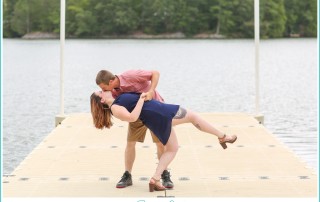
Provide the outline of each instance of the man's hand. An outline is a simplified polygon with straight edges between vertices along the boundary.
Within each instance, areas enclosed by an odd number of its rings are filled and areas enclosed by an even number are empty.
[[[140,98],[140,99],[144,99],[146,102],[147,94],[148,93],[141,93]]]
[[[145,92],[146,97],[145,100],[146,101],[152,100],[154,93],[154,91],[152,90],[150,92],[149,90],[146,94]]]

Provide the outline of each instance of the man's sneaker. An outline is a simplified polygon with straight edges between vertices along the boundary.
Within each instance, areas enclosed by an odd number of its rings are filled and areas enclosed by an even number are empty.
[[[170,172],[166,170],[164,170],[161,176],[162,180],[162,183],[165,188],[169,188],[169,189],[174,187],[174,185],[170,178]]]
[[[133,185],[132,184],[132,178],[131,174],[127,171],[125,171],[125,172],[121,178],[121,180],[117,183],[116,188],[125,188],[125,187]]]

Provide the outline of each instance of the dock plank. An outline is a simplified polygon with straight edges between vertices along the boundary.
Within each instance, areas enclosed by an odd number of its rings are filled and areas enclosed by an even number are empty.
[[[317,197],[317,173],[303,162],[262,125],[251,116],[243,113],[201,113],[200,115],[219,129],[226,132],[239,135],[236,143],[228,145],[228,149],[223,150],[219,144],[217,138],[199,131],[190,124],[179,125],[174,127],[177,134],[180,147],[176,157],[169,167],[175,187],[171,190],[167,190],[167,195],[178,197]],[[136,158],[132,172],[133,178],[133,186],[118,190],[115,186],[124,171],[124,151],[126,143],[127,123],[114,119],[114,125],[111,129],[99,130],[93,127],[91,115],[87,113],[71,114],[39,144],[10,175],[3,177],[3,197],[155,197],[164,196],[163,192],[148,192],[148,182],[157,165],[156,148],[148,134],[144,143],[136,144]]]

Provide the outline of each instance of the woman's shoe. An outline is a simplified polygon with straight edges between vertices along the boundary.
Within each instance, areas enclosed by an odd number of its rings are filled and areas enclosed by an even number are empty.
[[[231,143],[231,144],[233,143],[237,140],[237,136],[236,135],[228,136],[224,134],[225,135],[221,138],[218,138],[219,140],[220,145],[224,148],[222,149],[226,149],[227,147],[226,143]]]
[[[157,191],[164,191],[166,188],[160,183],[160,179],[158,180],[156,180],[156,179],[152,177],[149,183],[149,190],[150,192]],[[154,182],[151,182],[152,181]]]

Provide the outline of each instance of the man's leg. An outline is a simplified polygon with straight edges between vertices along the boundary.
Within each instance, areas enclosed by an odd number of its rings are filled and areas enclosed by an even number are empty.
[[[131,173],[133,166],[133,164],[135,160],[135,152],[136,154],[135,148],[136,142],[134,141],[127,141],[127,143],[125,151],[125,170],[129,172],[130,173]]]
[[[132,185],[132,178],[131,173],[133,165],[135,158],[135,146],[136,142],[134,141],[127,141],[127,143],[125,151],[125,172],[121,178],[121,180],[117,183],[116,187],[119,188],[124,188]]]
[[[147,129],[140,120],[135,121],[137,122],[130,122],[128,126],[127,143],[125,151],[125,171],[121,179],[117,184],[116,187],[119,188],[124,188],[132,185],[132,178],[131,174],[133,166],[135,159],[135,153],[136,155],[135,148],[136,142],[143,142],[145,137],[146,131]]]

